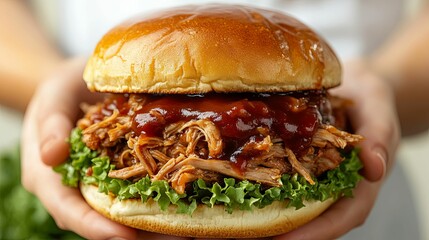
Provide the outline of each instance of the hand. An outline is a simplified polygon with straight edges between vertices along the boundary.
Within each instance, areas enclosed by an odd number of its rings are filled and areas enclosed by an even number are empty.
[[[88,91],[82,79],[82,71],[85,63],[81,58],[67,62],[49,79],[40,86],[33,98],[25,115],[22,139],[22,181],[25,188],[37,196],[53,217],[60,228],[73,231],[87,239],[107,239],[115,237],[129,239],[143,238],[162,239],[166,236],[144,232],[138,232],[134,229],[123,226],[104,217],[93,210],[85,201],[78,190],[63,186],[61,182],[61,176],[53,171],[51,166],[57,165],[66,160],[68,153],[68,146],[66,140],[78,116],[80,102],[93,102],[99,95]]]
[[[347,62],[344,67],[344,83],[332,93],[351,99],[354,103],[348,111],[353,127],[358,134],[363,135],[365,139],[360,146],[360,158],[364,166],[363,174],[365,179],[360,182],[354,193],[354,198],[342,198],[316,219],[301,227],[289,233],[273,238],[278,240],[285,239],[335,239],[346,233],[357,226],[362,225],[369,214],[373,206],[383,181],[394,163],[395,154],[400,138],[400,133],[392,91],[389,85],[371,72],[367,66],[361,61]]]

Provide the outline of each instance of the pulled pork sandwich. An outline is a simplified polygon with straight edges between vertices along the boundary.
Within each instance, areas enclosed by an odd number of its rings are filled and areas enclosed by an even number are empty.
[[[55,169],[64,175],[63,182],[72,186],[80,186],[83,196],[93,208],[114,221],[140,229],[174,235],[198,237],[256,237],[277,235],[291,230],[315,218],[341,196],[349,196],[361,177],[357,172],[361,167],[354,147],[363,137],[348,132],[345,111],[348,101],[330,95],[326,90],[341,84],[341,69],[338,59],[323,39],[299,21],[277,12],[241,6],[219,5],[187,6],[150,14],[119,25],[104,36],[98,44],[85,69],[84,78],[91,91],[106,92],[105,101],[83,107],[84,113],[70,137],[70,161]]]

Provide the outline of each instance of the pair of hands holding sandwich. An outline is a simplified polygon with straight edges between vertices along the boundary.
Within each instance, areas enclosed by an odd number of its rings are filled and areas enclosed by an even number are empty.
[[[71,230],[86,238],[93,239],[121,238],[132,239],[143,237],[150,239],[164,239],[166,236],[145,232],[139,232],[106,219],[88,206],[78,190],[63,186],[61,182],[60,175],[52,171],[52,167],[61,163],[68,157],[68,145],[65,141],[74,125],[79,113],[79,103],[84,102],[93,102],[100,98],[99,94],[89,92],[86,87],[81,77],[85,62],[81,59],[68,60],[38,88],[27,110],[24,122],[22,141],[22,163],[23,183],[25,187],[39,198],[61,228]],[[393,164],[395,152],[400,138],[399,124],[397,120],[393,94],[391,86],[377,76],[371,73],[363,62],[355,61],[344,64],[344,77],[342,85],[331,93],[351,99],[354,103],[349,112],[352,124],[357,134],[363,135],[366,140],[362,142],[360,155],[365,167],[364,172],[365,180],[361,181],[355,192],[354,198],[347,198],[341,199],[320,216],[309,223],[287,234],[273,238],[276,239],[329,239],[338,237],[363,223],[368,215],[376,199],[384,178]]]
[[[5,45],[0,57],[6,57],[7,61],[1,61],[0,68],[2,86],[0,90],[1,102],[16,104],[21,100],[21,109],[27,102],[26,96],[30,96],[38,82],[44,81],[33,96],[26,113],[22,139],[22,181],[25,187],[39,198],[61,228],[73,231],[86,238],[93,239],[121,238],[132,239],[143,237],[150,239],[161,239],[165,236],[142,232],[115,223],[101,216],[88,206],[77,189],[68,188],[61,184],[61,176],[52,171],[52,167],[66,160],[69,148],[65,140],[73,127],[79,113],[79,103],[96,101],[97,94],[89,93],[82,79],[82,71],[85,63],[83,59],[62,61],[59,53],[49,42],[35,23],[22,1],[0,1],[0,11],[6,13],[5,21],[0,20],[0,30],[15,30],[16,32],[0,35],[0,44]],[[387,43],[379,53],[375,61],[371,61],[370,67],[361,61],[344,63],[344,76],[343,83],[338,89],[334,89],[333,93],[352,99],[355,103],[349,112],[355,132],[364,136],[365,140],[361,145],[361,158],[365,166],[365,180],[361,181],[352,198],[341,199],[327,211],[311,222],[285,235],[276,237],[276,239],[322,239],[339,237],[364,222],[372,207],[385,177],[393,165],[396,149],[400,139],[399,127],[395,110],[397,109],[401,118],[402,128],[408,132],[417,132],[428,127],[429,119],[424,113],[429,101],[427,68],[429,61],[427,43],[429,36],[429,31],[425,31],[429,22],[429,4],[418,17]],[[392,76],[397,77],[396,81],[385,81],[384,76]],[[53,69],[57,69],[55,74],[46,75]],[[393,92],[398,101],[395,107]],[[20,94],[16,94],[15,89],[20,89]],[[373,75],[373,69],[378,73]]]

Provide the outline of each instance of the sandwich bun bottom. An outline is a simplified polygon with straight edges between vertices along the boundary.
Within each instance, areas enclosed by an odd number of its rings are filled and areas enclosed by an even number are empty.
[[[236,210],[231,214],[225,211],[224,206],[215,206],[211,208],[200,203],[192,215],[176,213],[176,207],[172,205],[166,210],[162,211],[156,202],[151,199],[144,203],[139,199],[135,199],[119,200],[112,195],[98,192],[98,187],[91,185],[81,184],[80,188],[83,196],[91,207],[106,217],[119,223],[135,228],[147,231],[171,235],[190,237],[242,238],[262,237],[273,236],[288,232],[308,222],[319,215],[335,202],[332,198],[323,202],[317,201],[304,201],[305,207],[301,208],[297,210],[293,207],[286,208],[286,202],[275,201],[272,204],[261,209],[255,208],[251,211]]]

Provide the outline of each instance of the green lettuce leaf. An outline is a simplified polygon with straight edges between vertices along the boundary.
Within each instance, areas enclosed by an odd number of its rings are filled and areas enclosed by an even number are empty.
[[[265,189],[261,184],[250,182],[246,180],[241,181],[231,178],[225,178],[222,183],[208,184],[201,179],[196,180],[192,186],[192,190],[184,194],[178,194],[163,180],[151,181],[148,176],[134,183],[126,180],[108,178],[108,172],[114,168],[108,157],[100,157],[98,153],[89,149],[81,140],[82,135],[80,129],[74,129],[70,137],[70,159],[65,163],[53,169],[62,175],[63,184],[76,188],[80,180],[87,184],[93,184],[98,185],[99,191],[105,193],[112,192],[121,200],[133,198],[139,198],[144,202],[151,198],[156,201],[162,210],[166,210],[171,205],[177,206],[177,213],[192,214],[198,204],[204,204],[210,207],[217,205],[224,205],[226,211],[230,213],[235,210],[251,210],[255,208],[262,208],[269,205],[275,201],[288,201],[287,206],[298,209],[304,206],[304,200],[313,200],[324,201],[330,198],[336,199],[342,196],[352,197],[352,191],[363,177],[357,172],[363,167],[358,157],[358,153],[356,149],[344,155],[345,159],[338,168],[327,172],[316,180],[314,185],[309,184],[302,176],[285,174],[281,178],[282,186]]]

